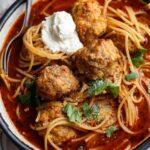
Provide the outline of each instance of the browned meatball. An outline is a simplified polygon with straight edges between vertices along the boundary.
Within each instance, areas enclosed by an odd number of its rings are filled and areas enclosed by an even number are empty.
[[[62,66],[56,65],[52,65],[54,66],[49,66],[42,70],[42,71],[40,75],[37,80],[37,85],[39,93],[42,99],[47,100],[53,100],[57,98],[59,98],[64,95],[76,90],[78,86],[78,81],[71,71],[67,66],[61,65]]]
[[[92,45],[88,48],[84,48],[76,53],[74,58],[78,69],[80,74],[83,74],[88,78],[92,80],[100,79],[104,79],[109,80],[113,82],[118,83],[118,81],[120,78],[121,72],[121,68],[118,61],[119,61],[120,57],[118,49],[114,46],[113,42],[109,39],[107,40],[101,39],[103,40],[97,40],[93,41]]]
[[[98,96],[91,99],[94,100],[93,106],[91,106],[92,108],[95,104],[96,107],[99,107],[99,111],[97,115],[96,114],[96,118],[92,117],[90,117],[87,119],[86,120],[86,124],[93,126],[97,126],[96,125],[101,123],[103,121],[105,122],[101,128],[99,129],[106,131],[104,130],[110,126],[114,125],[116,126],[118,125],[117,118],[117,114],[118,106],[116,100],[109,96]]]
[[[38,114],[35,125],[36,127],[40,127],[44,126],[44,125],[49,123],[55,119],[61,117],[63,117],[62,111],[63,105],[63,103],[61,102],[52,101],[52,102],[47,103],[43,105],[39,108],[38,109]],[[51,132],[51,138],[54,143],[58,145],[62,145],[65,142],[76,137],[77,135],[76,131],[73,129],[69,127],[65,126],[56,126]],[[46,130],[39,130],[39,135],[44,136],[46,132]]]
[[[77,137],[77,135],[76,131],[71,128],[70,128],[66,126],[57,126],[59,127],[55,127],[52,132],[52,139],[54,142],[55,143],[59,145],[61,145],[65,142],[72,139]]]
[[[62,111],[63,105],[61,102],[55,101],[51,101],[51,102],[44,104],[38,109],[39,114],[37,122],[40,123],[45,124],[43,123],[50,122],[55,119],[59,117],[62,117],[63,115],[61,109]]]
[[[107,117],[107,120],[105,124],[105,127],[108,127],[112,125],[117,125],[117,111],[118,109],[117,104],[115,100],[109,97],[97,97],[96,100],[96,104],[99,106],[100,110],[99,115],[102,120],[106,119]]]
[[[72,10],[72,14],[77,27],[77,30],[79,34],[82,41],[82,42],[87,43],[88,41],[93,39],[93,37],[98,37],[102,35],[106,32],[107,25],[107,21],[105,17],[102,16],[101,12],[100,5],[97,0],[78,0],[74,5]]]

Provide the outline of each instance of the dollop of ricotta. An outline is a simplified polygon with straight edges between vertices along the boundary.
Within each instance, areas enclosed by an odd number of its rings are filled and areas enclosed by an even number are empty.
[[[81,43],[77,33],[76,30],[76,26],[71,15],[68,13],[64,11],[59,11],[61,12],[57,12],[50,16],[45,19],[42,23],[42,31],[41,29],[42,36],[42,40],[43,42],[52,53],[58,52],[62,52],[67,54],[70,55],[74,53],[80,49],[83,48],[83,44]]]

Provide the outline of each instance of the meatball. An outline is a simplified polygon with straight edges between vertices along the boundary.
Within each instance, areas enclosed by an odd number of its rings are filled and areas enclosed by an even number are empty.
[[[100,5],[97,0],[78,0],[74,5],[72,10],[72,14],[77,27],[77,32],[78,32],[81,39],[84,44],[89,42],[89,38],[92,42],[92,40],[94,37],[98,37],[102,35],[106,32],[107,25],[107,21],[106,18],[101,15],[101,10]]]
[[[59,66],[60,65],[51,65],[53,66],[49,66],[42,70],[40,75],[37,80],[37,87],[40,95],[42,99],[47,100],[53,100],[57,98],[59,98],[64,95],[76,90],[78,86],[78,81],[71,71],[67,66],[63,65]]]
[[[63,117],[62,111],[63,105],[64,104],[60,102],[56,102],[52,101],[52,102],[47,103],[41,106],[38,110],[38,115],[36,121],[35,126],[40,127],[41,127],[46,124],[49,123],[55,119],[61,117]],[[73,129],[69,127],[65,126],[56,126],[51,132],[51,138],[54,143],[58,145],[61,145],[65,142],[76,137],[77,135],[76,131]],[[44,136],[46,132],[46,130],[42,129],[44,130],[39,130],[39,135]]]
[[[103,40],[97,40],[93,41],[93,42],[89,48],[84,48],[76,53],[74,57],[75,62],[77,67],[80,74],[84,74],[85,76],[91,80],[104,79],[108,80],[115,83],[118,83],[120,79],[121,73],[121,67],[119,63],[120,56],[118,50],[113,43],[112,40],[108,39],[107,40],[101,39]]]
[[[97,126],[95,125],[99,124],[103,121],[105,122],[101,128],[103,130],[104,130],[110,126],[115,125],[115,126],[118,125],[117,120],[117,109],[118,111],[116,100],[112,99],[111,97],[107,96],[101,97],[103,96],[97,96],[99,97],[95,97],[91,99],[94,100],[94,104],[92,104],[98,107],[99,107],[99,112],[96,116],[96,118],[92,117],[86,120],[86,124],[93,126]]]
[[[61,111],[63,107],[63,104],[61,102],[53,101],[42,105],[40,110],[39,108],[38,110],[39,114],[37,122],[40,123],[45,124],[43,123],[49,122],[57,118],[62,117],[63,117],[63,115]]]
[[[100,110],[99,115],[102,120],[105,120],[103,119],[107,118],[107,120],[105,124],[105,126],[106,128],[112,125],[117,125],[117,113],[118,107],[117,109],[117,104],[114,99],[113,99],[109,97],[103,97],[105,98],[98,97],[100,98],[96,98],[96,104],[99,106]]]
[[[72,139],[77,137],[77,133],[73,129],[66,126],[57,126],[59,127],[55,127],[52,131],[52,139],[54,142],[55,143],[59,145],[61,145],[65,142]]]

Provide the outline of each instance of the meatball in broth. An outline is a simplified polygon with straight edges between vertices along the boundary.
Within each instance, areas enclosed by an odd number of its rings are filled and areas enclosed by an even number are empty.
[[[45,100],[55,100],[56,98],[60,98],[60,97],[69,93],[76,90],[78,86],[78,81],[75,76],[74,76],[72,72],[67,66],[61,65],[62,66],[56,65],[51,65],[53,66],[49,66],[42,70],[37,80],[37,85],[40,96]]]
[[[105,79],[118,84],[119,82],[122,70],[120,65],[119,62],[120,57],[119,52],[120,51],[116,48],[111,39],[106,40],[102,39],[103,40],[97,40],[93,41],[93,42],[89,48],[84,48],[75,54],[75,62],[77,67],[80,74],[84,74],[88,79],[94,80],[101,79]]]
[[[53,101],[48,103],[42,105],[42,106],[38,108],[38,115],[36,121],[35,126],[40,128],[41,127],[44,125],[48,124],[54,120],[54,119],[58,118],[63,117],[62,111],[63,105],[63,104],[64,103],[60,102]],[[77,137],[77,134],[75,130],[69,127],[65,126],[57,126],[52,130],[51,135],[49,135],[54,143],[58,145],[62,145],[64,142],[68,142],[67,141]],[[46,131],[43,128],[43,130],[38,131],[39,135],[44,136]]]
[[[105,17],[102,14],[99,2],[95,0],[78,0],[74,5],[73,9],[72,10],[72,14],[77,27],[77,30],[81,39],[84,44],[86,44],[90,41],[91,43],[94,37],[95,38],[99,37],[105,33],[107,28],[107,21]]]

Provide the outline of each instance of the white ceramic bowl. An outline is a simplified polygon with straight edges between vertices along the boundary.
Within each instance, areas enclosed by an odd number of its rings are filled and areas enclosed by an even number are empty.
[[[25,149],[23,150],[39,149],[32,144],[28,141],[18,132],[13,123],[9,117],[4,106],[1,96],[1,92],[0,94],[0,124],[2,128],[12,141],[22,150]],[[20,15],[24,12],[25,8],[25,0],[16,0],[16,1],[8,10],[2,17],[0,21],[0,51],[2,51],[2,48],[6,38],[8,34],[8,32],[11,28]],[[150,140],[147,140],[143,145],[136,149],[139,150],[147,150],[150,145]],[[33,0],[33,4],[34,3],[38,0]]]
[[[17,130],[13,123],[9,117],[8,113],[7,113],[2,100],[1,93],[0,94],[0,124],[2,128],[4,131],[20,149],[30,150],[33,149],[37,149],[37,148],[23,137]],[[20,15],[24,13],[25,7],[25,0],[18,0],[11,6],[10,6],[6,13],[3,15],[0,21],[0,53],[2,50],[2,48],[7,36],[9,31],[15,22],[19,17]],[[35,0],[33,0],[33,3],[37,1]]]

